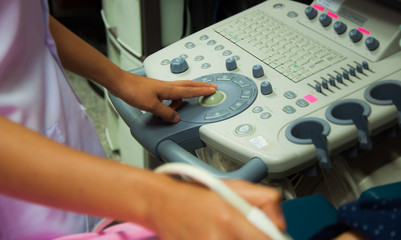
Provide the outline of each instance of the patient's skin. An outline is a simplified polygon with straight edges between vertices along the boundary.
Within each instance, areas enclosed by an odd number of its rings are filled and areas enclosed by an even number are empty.
[[[336,238],[334,239],[337,240],[367,240],[369,239],[360,234],[355,231],[349,231],[347,232],[346,232],[342,234]]]

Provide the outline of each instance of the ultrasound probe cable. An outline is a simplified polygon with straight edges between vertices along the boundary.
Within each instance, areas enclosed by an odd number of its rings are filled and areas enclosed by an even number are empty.
[[[177,175],[183,178],[183,180],[193,181],[201,184],[216,192],[218,194],[225,200],[243,214],[247,219],[249,221],[261,231],[274,240],[290,240],[291,238],[289,235],[279,230],[266,214],[257,207],[251,205],[225,184],[220,179],[216,178],[204,170],[188,164],[182,163],[167,163],[153,170],[157,173],[162,173],[170,175]]]

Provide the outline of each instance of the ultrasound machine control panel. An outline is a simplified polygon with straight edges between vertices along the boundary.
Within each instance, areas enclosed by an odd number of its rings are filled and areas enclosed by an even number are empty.
[[[401,13],[376,0],[316,0],[310,6],[293,1],[269,0],[195,33],[159,51],[145,59],[144,64],[147,77],[170,81],[183,79],[213,83],[218,86],[216,93],[210,96],[183,100],[183,105],[178,111],[182,120],[177,124],[169,124],[147,112],[130,125],[133,136],[148,150],[157,156],[183,149],[190,151],[206,145],[245,165],[254,163],[253,169],[259,173],[246,172],[250,175],[267,174],[273,178],[280,178],[304,170],[318,162],[322,167],[331,168],[331,157],[355,146],[365,149],[372,148],[372,137],[387,130],[401,125]],[[172,157],[159,156],[163,158],[178,158],[174,152]],[[255,181],[259,177],[244,177]]]

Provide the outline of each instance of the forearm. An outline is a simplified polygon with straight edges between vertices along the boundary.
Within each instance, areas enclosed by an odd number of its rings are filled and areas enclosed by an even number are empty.
[[[114,84],[113,81],[124,78],[119,75],[125,74],[123,70],[113,63],[105,56],[96,49],[77,36],[54,18],[50,16],[49,23],[49,27],[56,44],[58,54],[64,68],[68,70],[100,84],[113,92],[117,92],[120,90],[114,89],[120,85],[118,84]]]
[[[0,142],[3,151],[0,152],[0,193],[30,201],[68,210],[126,221],[136,222],[156,232],[158,236],[164,239],[266,239],[266,237],[248,222],[245,217],[224,201],[215,193],[205,188],[175,180],[167,176],[132,167],[110,160],[104,159],[77,151],[55,142],[10,121],[0,116],[0,131],[2,135]],[[252,203],[266,210],[267,213],[277,211],[264,208],[275,208],[279,205],[277,191],[243,182],[236,186],[241,188],[246,187],[240,194],[248,195],[247,199]],[[285,226],[276,214],[271,214],[277,226]]]
[[[165,198],[164,194],[174,185],[175,181],[165,176],[152,173],[148,171],[127,166],[114,161],[100,158],[77,151],[55,142],[1,117],[0,118],[0,131],[2,135],[0,142],[2,149],[0,153],[0,193],[39,203],[84,213],[115,218],[128,221],[133,221],[147,225],[149,221],[149,213],[155,201]]]

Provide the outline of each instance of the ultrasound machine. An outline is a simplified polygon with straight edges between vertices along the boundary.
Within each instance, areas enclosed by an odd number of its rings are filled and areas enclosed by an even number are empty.
[[[183,99],[182,107],[178,110],[182,120],[176,124],[170,124],[151,114],[132,109],[117,99],[113,100],[115,106],[130,128],[134,138],[156,158],[168,162],[184,162],[200,167],[221,178],[238,178],[256,182],[266,179],[279,180],[325,172],[325,182],[330,181],[329,193],[343,199],[340,183],[345,183],[356,198],[361,191],[377,185],[401,181],[401,151],[399,138],[401,123],[401,16],[400,1],[360,0],[316,0],[308,6],[294,1],[268,0],[188,36],[147,57],[144,62],[144,69],[133,71],[149,77],[168,81],[179,80],[190,80],[213,83],[218,86],[216,93],[210,96],[188,99]],[[210,163],[200,159],[193,152],[203,148],[209,149],[237,167],[228,171],[212,167]]]
[[[287,200],[319,193],[326,195],[334,207],[370,194],[374,196],[400,194],[401,186],[401,9],[401,1],[367,0],[316,0],[307,5],[294,1],[268,0],[196,32],[156,52],[145,59],[144,68],[132,70],[137,74],[168,81],[189,80],[213,83],[219,87],[214,95],[183,100],[182,106],[177,110],[182,120],[176,124],[168,123],[150,113],[144,113],[127,105],[119,99],[110,96],[115,107],[130,129],[133,137],[152,155],[163,162],[181,162],[199,167],[220,178],[244,179],[255,182],[279,185]],[[318,210],[322,203],[321,199],[310,199],[308,204]],[[300,215],[303,208],[306,216],[311,213],[310,208],[297,207],[292,210]],[[323,223],[318,218],[313,226]]]

